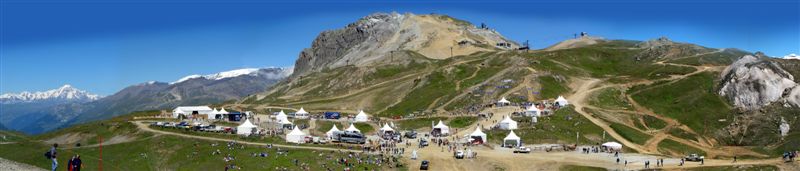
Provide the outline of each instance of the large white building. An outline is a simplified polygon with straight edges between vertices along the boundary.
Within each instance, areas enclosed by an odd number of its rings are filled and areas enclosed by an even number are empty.
[[[182,115],[188,118],[191,117],[203,117],[208,118],[210,114],[211,115],[212,115],[214,110],[207,106],[179,106],[173,110],[173,118],[177,118]],[[198,116],[193,116],[195,114]]]

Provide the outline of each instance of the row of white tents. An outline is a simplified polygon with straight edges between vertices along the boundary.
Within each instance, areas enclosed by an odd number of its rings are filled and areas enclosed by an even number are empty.
[[[564,107],[570,104],[569,103],[563,96],[558,96],[556,100],[555,101],[556,105],[557,103],[559,107]],[[503,97],[498,101],[495,103],[499,106],[507,106],[511,104],[511,102],[504,97]]]

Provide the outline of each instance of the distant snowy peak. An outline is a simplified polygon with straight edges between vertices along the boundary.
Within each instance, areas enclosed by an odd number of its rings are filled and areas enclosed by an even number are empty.
[[[790,54],[785,56],[784,55],[783,59],[800,59],[800,56],[799,56],[795,54]]]
[[[93,101],[101,98],[99,95],[86,92],[86,91],[75,88],[68,84],[59,88],[45,91],[41,92],[33,92],[33,93],[25,91],[20,93],[11,93],[0,95],[0,103],[4,104],[19,103],[37,102],[44,101],[71,101],[84,102]]]
[[[247,75],[253,76],[257,76],[261,75],[267,77],[271,79],[279,79],[284,78],[292,74],[294,68],[290,67],[282,68],[273,67],[269,68],[249,68],[239,69],[212,74],[206,75],[192,75],[186,76],[174,82],[169,83],[171,84],[175,84],[194,79],[201,79],[199,78],[210,80],[221,80],[221,79],[237,77]]]

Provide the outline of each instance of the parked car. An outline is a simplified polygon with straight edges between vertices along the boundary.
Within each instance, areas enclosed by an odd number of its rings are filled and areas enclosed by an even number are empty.
[[[464,151],[460,150],[458,150],[457,152],[456,150],[455,157],[457,159],[463,159],[465,155]]]
[[[407,138],[411,139],[415,139],[417,137],[417,133],[416,132],[412,130],[413,131],[406,131],[404,136]]]
[[[697,154],[691,154],[685,157],[686,162],[687,161],[700,161],[704,160],[704,156],[701,156]]]
[[[424,159],[421,163],[420,170],[428,170],[429,168],[429,161],[425,160]]]
[[[520,147],[516,149],[512,152],[515,153],[530,153],[531,151],[531,149],[527,147]]]
[[[427,140],[421,140],[420,142],[420,146],[423,147],[428,146],[429,145]]]

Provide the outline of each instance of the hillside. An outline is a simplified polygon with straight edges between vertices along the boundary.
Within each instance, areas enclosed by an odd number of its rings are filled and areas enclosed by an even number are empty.
[[[10,129],[17,130],[30,134],[38,134],[80,123],[111,118],[115,116],[137,111],[160,109],[169,109],[179,105],[197,105],[221,103],[226,101],[235,100],[267,90],[271,86],[290,74],[292,70],[281,68],[265,68],[261,69],[249,69],[237,70],[202,76],[198,75],[191,75],[171,83],[157,82],[153,81],[130,86],[125,88],[114,94],[92,101],[79,101],[67,103],[49,103],[50,105],[43,105],[39,103],[25,103],[3,104],[0,110],[3,114],[0,118]]]

